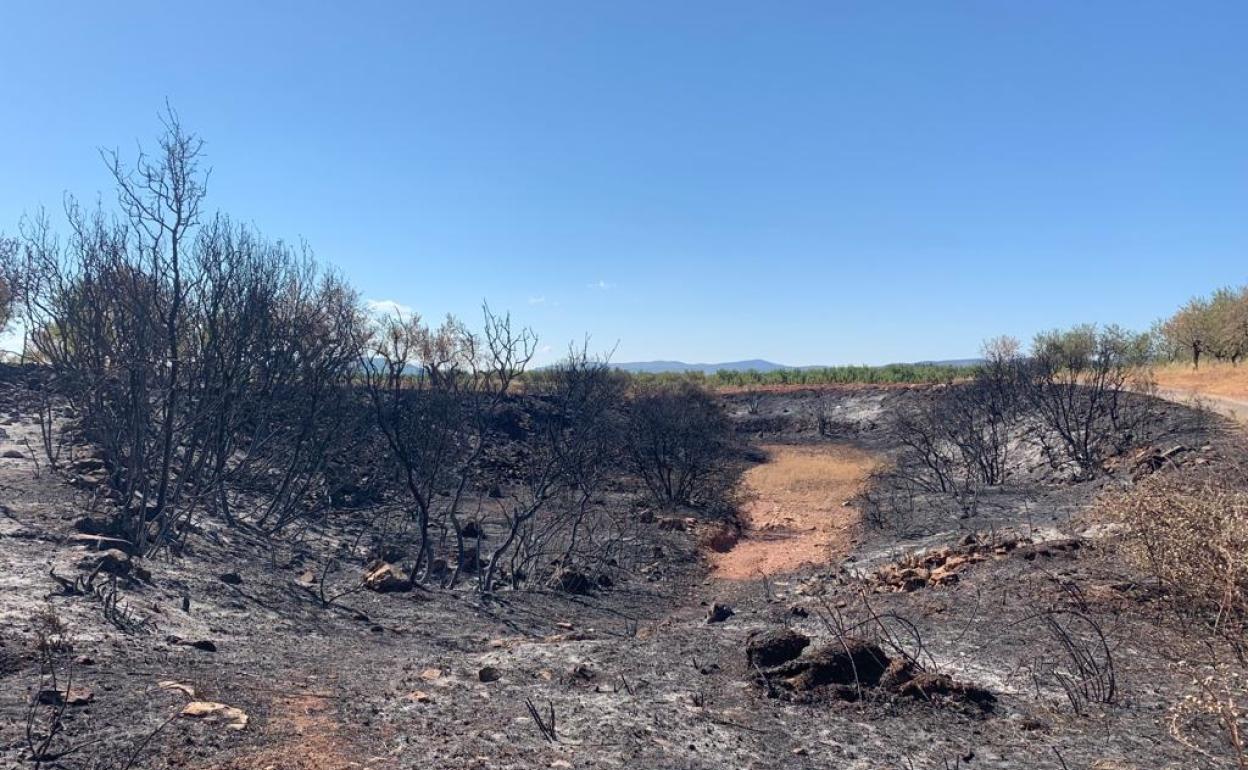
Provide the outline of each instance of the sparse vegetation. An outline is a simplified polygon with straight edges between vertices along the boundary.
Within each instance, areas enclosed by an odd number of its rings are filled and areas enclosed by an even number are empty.
[[[1248,286],[1237,288],[1224,287],[1215,291],[1210,296],[1193,298],[1169,318],[1158,325],[1161,354],[1170,361],[1180,360],[1188,362],[1197,370],[1203,361],[1209,358],[1236,364],[1248,353]]]
[[[1231,472],[1221,467],[1215,474],[1194,469],[1181,473],[1156,474],[1148,477],[1127,492],[1109,498],[1104,505],[1127,526],[1128,554],[1174,598],[1173,608],[1186,618],[1200,621],[1212,634],[1240,645],[1248,619],[1248,479],[1241,468]]]
[[[435,766],[571,766],[572,749],[590,766],[757,764],[783,735],[785,756],[812,768],[854,757],[827,737],[874,718],[902,726],[859,741],[882,762],[953,756],[963,766],[984,743],[1017,745],[1016,730],[1070,742],[1086,767],[1103,737],[1169,730],[1175,741],[1140,741],[1166,757],[1243,761],[1243,635],[1248,624],[1248,482],[1237,464],[1218,460],[1189,408],[1160,404],[1148,372],[1161,347],[1207,369],[1209,357],[1233,368],[1245,353],[1242,291],[1193,302],[1154,335],[1089,325],[1039,334],[1027,350],[1010,338],[990,340],[976,366],[918,365],[629,376],[581,346],[553,365],[534,370],[537,336],[486,306],[479,324],[370,311],[347,282],[297,248],[208,210],[199,141],[170,112],[158,151],[129,163],[106,153],[119,203],[93,212],[69,200],[63,236],[43,214],[0,243],[0,322],[10,306],[26,330],[25,366],[1,366],[0,484],[13,499],[0,534],[13,588],[2,601],[54,604],[88,628],[84,655],[53,612],[34,616],[29,640],[0,635],[0,678],[33,673],[35,699],[0,695],[7,723],[24,729],[0,751],[36,766],[125,767],[159,752],[167,766],[271,767],[307,751],[314,767],[383,762],[406,751]],[[119,726],[118,720],[174,693],[196,698],[185,743],[161,736],[174,717]],[[1120,542],[1070,524],[1102,486],[1114,486],[1091,515],[1113,514]],[[263,717],[250,724],[242,706],[198,699],[197,688],[254,703]],[[84,704],[100,694],[109,722],[100,727]],[[478,726],[532,721],[521,737]],[[80,678],[99,687],[72,704]],[[126,676],[153,680],[131,692]],[[917,709],[924,729],[906,732]],[[1089,741],[1086,722],[1105,724]]]
[[[200,166],[201,142],[169,112],[158,152],[127,166],[115,153],[104,156],[117,185],[119,210],[88,212],[71,199],[66,211],[71,235],[61,239],[46,215],[27,222],[18,241],[5,240],[5,276],[12,276],[32,351],[54,386],[39,413],[45,456],[51,468],[82,475],[115,504],[108,533],[137,555],[181,551],[201,514],[229,526],[257,527],[272,536],[351,505],[380,507],[369,541],[382,561],[403,561],[408,583],[457,585],[465,571],[478,574],[478,588],[488,594],[502,575],[514,587],[543,584],[550,572],[619,560],[620,521],[599,521],[594,509],[607,482],[630,470],[659,505],[687,505],[724,513],[738,471],[730,461],[730,431],[714,400],[696,384],[628,386],[606,363],[574,349],[564,362],[523,379],[536,348],[536,335],[487,309],[479,333],[453,317],[433,328],[416,316],[370,316],[345,281],[315,264],[305,253],[206,210],[206,173]],[[83,442],[96,454],[62,467],[61,448]]]
[[[891,428],[904,453],[894,467],[880,476],[869,496],[873,521],[888,519],[880,502],[886,499],[900,510],[913,506],[913,490],[951,496],[965,512],[978,504],[980,489],[1005,485],[1019,468],[1018,456],[1030,450],[1038,453],[1054,471],[1079,478],[1091,478],[1103,472],[1106,460],[1123,452],[1148,431],[1155,418],[1156,402],[1151,396],[1146,339],[1115,328],[1080,327],[1037,335],[1029,355],[1023,356],[1017,342],[1003,337],[985,345],[985,361],[969,379],[920,394],[894,416]]]
[[[940,384],[972,376],[977,365],[918,364],[891,364],[879,366],[855,365],[762,371],[752,370],[741,371],[723,370],[710,374],[699,372],[675,373],[642,373],[630,375],[640,383],[662,383],[689,382],[715,389],[724,389],[762,387],[795,387],[862,384],[867,385],[896,384]]]

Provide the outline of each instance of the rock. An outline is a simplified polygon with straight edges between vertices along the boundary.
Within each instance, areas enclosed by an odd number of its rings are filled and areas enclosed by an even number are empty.
[[[178,646],[187,646],[207,652],[217,652],[216,644],[210,640],[206,640],[188,641],[176,635],[171,634],[166,637],[166,642],[171,645]]]
[[[42,689],[36,694],[37,702],[44,705],[79,707],[87,705],[94,700],[94,693],[89,688],[72,686],[65,690],[50,688]]]
[[[381,561],[394,564],[403,561],[409,557],[409,552],[407,548],[392,544],[388,544],[381,547],[377,558]]]
[[[975,704],[986,710],[990,710],[995,705],[997,698],[985,688],[955,681],[946,675],[922,672],[900,685],[897,689],[899,695],[925,701],[941,700],[953,700]]]
[[[589,640],[594,638],[591,634],[583,631],[570,631],[567,632],[549,635],[542,638],[545,643],[556,644],[578,641],[582,641]]]
[[[25,459],[25,454],[19,450],[14,449],[4,450],[2,455],[4,458],[13,459]]]
[[[498,668],[491,666],[485,666],[478,670],[478,678],[480,682],[487,683],[497,681],[502,678],[502,673]]]
[[[226,572],[219,576],[220,581],[229,585],[240,585],[243,583],[243,579],[239,573],[235,572]]]
[[[316,582],[316,574],[310,570],[306,570],[296,577],[296,582],[301,585],[306,586],[313,586]]]
[[[74,521],[73,526],[77,532],[89,535],[109,535],[113,534],[113,529],[109,522],[105,520],[84,516]]]
[[[878,686],[890,663],[888,657],[876,643],[850,637],[823,646],[808,655],[795,659],[773,669],[769,674],[783,679],[792,690],[807,691],[830,685],[858,688]]]
[[[433,698],[427,693],[420,690],[413,690],[405,696],[405,699],[417,703],[431,703]]]
[[[706,623],[711,624],[724,622],[736,613],[727,605],[717,603],[713,603],[709,609],[706,618]]]
[[[918,672],[913,664],[908,659],[892,659],[880,679],[879,686],[887,688],[896,688],[900,687],[914,678]]]
[[[1077,537],[1044,541],[1033,545],[1029,545],[1019,551],[1025,560],[1034,560],[1038,557],[1051,558],[1061,553],[1079,550],[1084,545]]]
[[[551,579],[549,583],[550,587],[561,592],[582,595],[590,594],[594,586],[594,582],[585,574],[571,569],[564,569],[557,572]]]
[[[85,457],[74,462],[69,466],[71,470],[81,474],[94,474],[105,470],[105,463],[101,458],[95,457]]]
[[[747,639],[746,648],[747,661],[753,666],[772,667],[797,658],[810,643],[809,637],[797,631],[788,628],[754,633]]]
[[[929,579],[929,584],[935,586],[947,586],[955,584],[960,580],[960,574],[949,567],[945,566],[933,571]]]
[[[105,475],[101,473],[97,474],[74,474],[68,477],[68,483],[73,486],[80,489],[89,490],[99,487],[106,481]]]
[[[411,583],[405,574],[395,565],[388,563],[382,563],[366,573],[363,580],[365,587],[370,590],[380,593],[397,593],[411,590]]]
[[[570,680],[591,681],[596,678],[596,672],[591,668],[584,664],[577,664],[571,668],[568,675]]]
[[[723,525],[701,539],[701,545],[717,553],[725,553],[732,550],[740,539],[740,529],[731,525]]]
[[[192,701],[185,706],[181,713],[183,717],[203,719],[207,721],[225,721],[227,729],[236,730],[244,730],[248,722],[248,715],[240,709],[217,702],[205,701]]]
[[[808,697],[825,695],[844,700],[855,700],[872,692],[928,702],[954,702],[974,705],[989,711],[997,701],[992,693],[981,687],[955,681],[946,675],[922,671],[912,661],[901,658],[891,660],[877,644],[863,639],[847,637],[822,646],[812,652],[794,657],[777,665],[764,668],[759,682],[766,685],[772,697],[789,692],[785,697]],[[747,643],[747,656],[752,646]]]
[[[908,592],[917,590],[926,586],[931,575],[930,569],[922,568],[909,568],[901,570],[897,577],[903,590]]]
[[[684,519],[673,517],[662,517],[657,520],[657,526],[660,530],[671,531],[685,531],[686,527]]]
[[[443,676],[443,672],[439,669],[430,667],[423,670],[419,675],[422,680],[427,681],[434,681],[439,679]]]
[[[172,680],[163,680],[158,682],[158,687],[162,689],[177,691],[191,698],[195,698],[195,691],[192,686]]]
[[[151,578],[150,571],[143,568],[126,552],[118,548],[110,548],[102,552],[85,557],[78,562],[79,568],[90,572],[100,572],[120,577],[131,577],[148,583]]]
[[[108,548],[114,548],[119,550],[123,550],[131,548],[131,543],[124,539],[99,535],[76,533],[68,538],[73,542],[81,544],[88,545],[93,549]]]

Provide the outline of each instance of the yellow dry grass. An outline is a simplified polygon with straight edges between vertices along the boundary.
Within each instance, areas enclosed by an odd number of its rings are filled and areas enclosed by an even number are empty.
[[[1248,400],[1248,364],[1236,366],[1224,363],[1211,362],[1202,364],[1198,370],[1193,368],[1188,364],[1175,364],[1156,367],[1154,373],[1158,386],[1168,390]]]
[[[849,551],[860,521],[858,510],[844,504],[859,493],[868,476],[880,465],[880,458],[870,453],[847,445],[783,446],[764,446],[770,460],[747,471],[744,480],[749,500],[743,513],[745,528],[742,538],[730,552],[711,554],[712,566],[717,576],[726,579],[745,580],[795,571],[804,566],[823,563]]]

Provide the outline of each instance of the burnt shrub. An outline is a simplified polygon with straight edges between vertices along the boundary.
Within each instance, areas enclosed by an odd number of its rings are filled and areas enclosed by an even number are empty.
[[[691,382],[645,386],[634,393],[628,404],[625,442],[627,467],[643,484],[653,502],[662,507],[685,505],[718,513],[733,509],[741,471],[738,453],[735,449],[731,424],[710,393]]]

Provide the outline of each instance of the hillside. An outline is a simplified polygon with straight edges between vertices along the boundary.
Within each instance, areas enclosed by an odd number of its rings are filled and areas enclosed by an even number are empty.
[[[1153,416],[1134,436],[1138,449],[1106,464],[1106,475],[1088,480],[1011,455],[1011,482],[988,490],[975,505],[932,490],[900,501],[894,486],[916,460],[903,452],[891,421],[928,397],[922,390],[866,389],[726,394],[716,401],[742,444],[748,510],[740,520],[693,508],[654,511],[636,479],[620,473],[592,504],[594,527],[615,549],[582,583],[557,570],[548,582],[475,590],[483,567],[475,563],[458,588],[433,578],[414,585],[392,581],[369,524],[388,507],[353,507],[306,519],[295,532],[272,534],[257,526],[258,514],[239,507],[235,522],[197,513],[181,554],[128,554],[123,543],[98,536],[107,486],[89,445],[71,444],[62,471],[50,472],[38,453],[38,378],[8,370],[0,383],[4,425],[0,480],[7,492],[1,539],[0,654],[0,762],[30,765],[33,751],[21,726],[30,721],[36,738],[56,724],[55,748],[91,747],[77,756],[95,766],[229,770],[393,770],[416,766],[486,768],[924,768],[1138,768],[1191,766],[1192,751],[1169,736],[1161,716],[1188,681],[1166,663],[1188,644],[1134,566],[1101,545],[1105,525],[1091,505],[1104,482],[1128,486],[1148,468],[1169,478],[1226,465],[1244,450],[1182,408],[1143,401]],[[472,536],[484,555],[504,539],[506,519],[483,515]],[[518,477],[498,490],[472,491],[479,502],[524,500]],[[1198,447],[1156,466],[1134,461],[1175,446]],[[414,541],[396,534],[383,541],[388,558],[399,558]],[[1071,648],[1088,679],[1070,691]],[[54,766],[86,768],[72,753]]]

